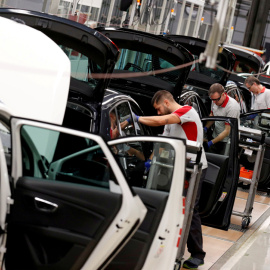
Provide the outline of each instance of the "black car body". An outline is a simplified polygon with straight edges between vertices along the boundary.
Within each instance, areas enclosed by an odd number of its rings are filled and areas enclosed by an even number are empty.
[[[0,15],[26,24],[44,33],[56,42],[69,57],[71,62],[72,72],[67,108],[63,125],[79,130],[101,134],[107,140],[111,140],[110,129],[110,112],[115,111],[119,121],[133,118],[131,108],[136,113],[142,115],[136,101],[140,106],[146,115],[151,115],[155,113],[150,104],[153,95],[157,90],[165,89],[171,92],[176,100],[180,102],[183,88],[188,77],[189,71],[194,59],[191,53],[185,48],[174,41],[146,33],[124,29],[99,29],[104,36],[97,31],[64,19],[41,13],[7,9],[0,9]],[[226,156],[218,154],[209,155],[209,172],[206,177],[204,185],[205,194],[210,194],[211,200],[204,197],[201,211],[206,225],[228,230],[233,203],[235,196],[237,184],[236,180],[238,171],[236,152],[238,125],[235,119],[216,118],[204,120],[229,121],[231,127],[230,142]],[[154,229],[150,226],[143,226],[134,241],[139,241],[144,252],[137,255],[135,262],[142,264],[146,258],[154,235],[163,215],[159,215],[159,219]],[[122,151],[118,158],[124,172],[132,184],[138,175],[135,169],[138,164],[133,163],[135,157],[123,155]],[[138,126],[131,120],[132,124],[125,130],[123,136],[128,135],[149,134],[147,128]],[[152,214],[152,209],[156,209],[155,201],[150,194],[144,194],[141,187],[135,192],[140,192],[144,201]],[[144,144],[140,141],[127,146],[143,150],[146,159],[150,153],[151,143]],[[64,136],[62,148],[69,152],[68,142],[71,141],[65,139],[70,136]],[[148,224],[152,224],[160,212],[154,210],[155,216],[148,216]],[[121,78],[112,77],[110,81],[108,73],[114,72],[112,76],[121,73]],[[132,75],[136,70],[146,72],[136,77]],[[161,71],[166,68],[181,66],[181,69]],[[105,44],[96,37],[104,38],[109,37],[116,45],[107,38]],[[105,57],[92,57],[92,54],[101,54],[105,52]],[[93,74],[102,74],[102,79],[97,79]],[[79,143],[74,142],[71,146],[80,147]],[[161,193],[153,191],[153,195],[158,197]],[[217,72],[216,76],[220,79],[224,77]],[[142,170],[140,169],[140,179],[143,179]],[[121,53],[119,58],[117,44]],[[176,193],[170,192],[170,196]],[[141,237],[147,235],[146,239]],[[85,143],[83,139],[79,141]]]
[[[244,84],[245,78],[250,75],[254,75],[260,80],[262,84],[269,86],[269,82],[266,75],[266,78],[263,73],[263,67],[264,63],[261,57],[260,57],[255,53],[232,44],[230,45],[227,44],[223,46],[231,51],[236,57],[236,61],[231,74],[229,80],[234,82],[237,86],[239,90],[242,95],[242,99],[244,99],[246,104],[246,111],[242,111],[242,113],[250,111],[251,107],[251,94],[245,86]]]
[[[154,148],[153,143],[161,140],[166,146],[166,138],[148,137],[141,140],[139,136],[112,140],[110,131],[111,125],[110,114],[113,110],[118,118],[117,124],[122,136],[131,135],[150,135],[146,126],[141,127],[133,121],[132,110],[139,115],[143,114],[137,103],[130,97],[121,93],[106,89],[110,79],[108,75],[112,72],[119,53],[117,46],[102,34],[83,25],[55,16],[39,12],[13,9],[0,9],[0,16],[13,20],[12,24],[24,24],[41,32],[55,42],[56,51],[67,60],[63,50],[69,58],[71,65],[71,75],[66,109],[62,123],[52,126],[48,123],[36,123],[29,121],[30,133],[26,129],[16,145],[21,148],[20,139],[23,145],[22,155],[13,155],[24,162],[21,180],[14,190],[16,204],[10,216],[12,226],[9,226],[8,249],[6,269],[79,269],[88,262],[89,256],[100,257],[93,254],[108,229],[113,235],[112,239],[108,237],[107,242],[118,244],[100,260],[96,259],[100,266],[92,265],[89,269],[103,268],[127,242],[138,228],[143,219],[134,218],[131,223],[125,215],[119,216],[120,211],[130,207],[131,200],[124,199],[129,196],[138,201],[139,208],[134,207],[135,211],[144,211],[144,217],[147,210],[140,200],[145,201],[149,216],[136,235],[142,252],[136,252],[135,264],[140,268],[151,259],[148,255],[155,238],[158,238],[168,220],[161,218],[173,210],[177,212],[170,221],[169,228],[173,224],[175,235],[179,236],[179,216],[183,216],[182,203],[176,209],[172,204],[181,201],[185,167],[185,142],[177,139],[178,150],[181,149],[181,164],[180,178],[172,175],[175,180],[169,179],[171,185],[182,185],[179,192],[160,192],[156,190],[147,190],[137,181],[136,193],[129,185],[136,175],[136,157],[127,155],[125,148],[140,150],[145,156],[140,161],[139,174],[144,173],[144,160]],[[57,144],[50,145],[55,148],[52,161],[38,153],[30,138],[31,128],[41,130],[47,129],[47,134],[56,134]],[[13,127],[18,126],[17,131],[21,129],[21,125],[27,126],[27,120],[13,119]],[[119,175],[111,175],[108,171],[108,165],[111,161]],[[175,238],[171,232],[167,238],[176,253]],[[120,122],[130,119],[130,124],[121,131]],[[59,207],[62,214],[56,211],[56,218],[45,205],[52,205],[52,212]],[[33,205],[29,207],[23,201],[33,197]],[[5,118],[8,128],[11,116],[6,113]],[[98,79],[90,74],[101,74],[102,78]],[[124,238],[118,238],[119,233],[125,232]],[[49,200],[57,201],[57,204],[50,204]],[[10,128],[13,138],[16,131]],[[121,181],[125,183],[121,187],[117,184]],[[20,254],[21,260],[13,260]],[[55,167],[46,167],[55,162]],[[110,149],[105,141],[110,141]],[[36,198],[45,196],[47,200]],[[167,256],[171,264],[175,262]],[[138,200],[137,193],[143,198]],[[122,196],[124,189],[127,196]],[[45,142],[38,138],[37,142]],[[119,217],[119,222],[114,219]],[[106,150],[104,154],[101,148]]]
[[[198,62],[191,66],[189,74],[185,87],[189,91],[193,91],[198,93],[206,107],[209,116],[211,108],[211,101],[208,96],[208,91],[211,85],[215,83],[219,83],[225,87],[231,71],[234,65],[235,60],[235,56],[228,50],[223,48],[219,54],[217,60],[218,66],[214,69],[206,68],[204,62],[198,64]],[[172,40],[180,44],[189,50],[193,55],[195,60],[199,60],[200,54],[204,52],[207,44],[207,41],[197,38],[190,37],[186,36],[176,35],[167,35],[163,38]],[[203,115],[203,117],[207,116],[207,115]]]

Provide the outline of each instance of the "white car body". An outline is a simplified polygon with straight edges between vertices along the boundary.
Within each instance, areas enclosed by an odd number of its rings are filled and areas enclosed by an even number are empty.
[[[67,101],[70,77],[70,61],[63,51],[54,42],[41,32],[19,23],[0,17],[1,24],[0,33],[2,41],[0,44],[0,56],[1,60],[0,65],[0,83],[1,95],[0,99],[14,114],[25,118],[57,124],[62,124]]]
[[[58,45],[41,32],[19,23],[0,17],[0,33],[2,41],[0,45],[1,60],[0,65],[1,73],[0,102],[0,117],[3,121],[4,125],[10,122],[13,116],[12,124],[9,128],[12,135],[12,172],[13,184],[15,189],[19,178],[23,176],[20,131],[21,125],[29,124],[34,127],[47,128],[52,130],[66,132],[75,135],[80,135],[80,131],[70,130],[59,127],[62,123],[66,107],[70,80],[70,61]],[[139,197],[133,194],[107,146],[103,140],[98,135],[87,134],[86,136],[97,141],[112,163],[119,185],[118,190],[113,192],[122,193],[122,206],[94,250],[99,256],[93,256],[86,261],[83,269],[98,269],[106,261],[127,235],[131,236],[142,222],[147,211]],[[0,225],[3,232],[6,227],[6,216],[10,211],[10,207],[14,202],[12,197],[5,155],[5,150],[0,139],[1,193]],[[1,247],[0,262],[5,251],[6,234],[1,234]],[[116,228],[115,224],[119,224],[121,229]],[[56,124],[59,126],[53,126],[49,124]],[[26,118],[31,120],[22,120]]]

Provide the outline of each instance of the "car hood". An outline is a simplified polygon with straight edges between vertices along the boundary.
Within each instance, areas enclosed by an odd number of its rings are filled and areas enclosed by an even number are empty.
[[[99,32],[79,23],[60,17],[39,12],[16,9],[12,9],[0,8],[0,16],[8,18],[31,27],[40,31],[52,39],[55,43],[59,45],[69,58],[71,63],[71,77],[87,82],[90,86],[88,96],[91,96],[91,101],[101,103],[102,101],[105,90],[110,80],[104,76],[101,78],[95,78],[95,73],[107,74],[112,72],[119,53],[117,46]],[[41,55],[43,53],[40,49]]]
[[[130,92],[131,94],[135,92],[151,96],[157,91],[163,89],[170,91],[175,98],[180,97],[183,86],[185,84],[190,68],[190,66],[179,69],[158,74],[158,73],[146,74],[149,76],[132,77],[131,71],[136,72],[153,72],[188,63],[193,61],[192,55],[182,46],[172,41],[163,39],[162,37],[144,32],[123,28],[97,28],[97,30],[113,41],[119,48],[121,52],[120,57],[115,67],[114,72],[123,74],[122,78],[116,78],[112,79],[109,86],[120,91]]]
[[[1,36],[0,49],[0,103],[5,105],[13,116],[61,125],[63,120],[69,91],[70,73],[70,61],[62,50],[49,38],[41,32],[24,25],[15,22],[5,18],[0,17],[0,32]]]
[[[204,63],[196,64],[192,66],[188,77],[187,84],[204,88],[208,90],[210,86],[214,83],[219,83],[225,86],[231,71],[234,65],[235,60],[235,56],[228,50],[223,48],[223,49],[218,55],[218,60],[219,65],[224,69],[229,71],[227,72],[218,68],[214,70],[205,67]],[[167,35],[164,37],[177,42],[183,46],[193,54],[195,59],[197,59],[201,56],[199,55],[204,52],[207,44],[207,41],[197,38],[187,36],[175,35]]]

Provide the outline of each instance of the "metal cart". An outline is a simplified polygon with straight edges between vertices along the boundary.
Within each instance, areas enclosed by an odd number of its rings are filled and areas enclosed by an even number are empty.
[[[260,174],[262,166],[265,148],[265,134],[258,130],[253,129],[244,127],[239,127],[240,134],[240,138],[239,143],[240,153],[244,151],[244,155],[245,154],[249,156],[253,156],[255,159],[252,178],[239,177],[239,182],[243,182],[244,184],[248,184],[250,185],[248,193],[248,196],[245,208],[243,212],[235,211],[232,212],[233,215],[240,216],[242,217],[242,229],[247,228],[250,223],[251,219],[251,213],[252,213],[255,196],[257,190],[258,182],[260,178]],[[256,153],[256,156],[253,154]]]
[[[196,161],[190,161],[187,163],[186,170],[187,173],[190,173],[189,185],[186,194],[182,194],[186,197],[185,202],[185,214],[182,229],[181,237],[178,249],[175,263],[174,270],[179,270],[184,260],[183,258],[188,237],[191,222],[198,188],[202,171],[202,164],[199,162],[201,157],[201,145],[198,143],[187,141],[187,153],[190,154],[196,155]]]

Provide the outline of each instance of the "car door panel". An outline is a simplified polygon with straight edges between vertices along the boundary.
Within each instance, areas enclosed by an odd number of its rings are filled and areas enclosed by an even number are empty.
[[[207,160],[208,166],[205,178],[202,187],[200,203],[200,213],[201,217],[205,217],[211,214],[213,209],[213,206],[220,197],[222,192],[224,182],[226,177],[229,157],[228,156],[218,155],[211,153],[206,153]],[[214,196],[211,194],[215,194]]]
[[[239,176],[238,151],[238,119],[221,117],[209,117],[202,119],[204,125],[208,121],[212,121],[220,123],[225,122],[230,125],[231,129],[228,141],[224,150],[219,153],[211,153],[207,146],[207,143],[204,142],[208,166],[206,175],[203,181],[200,201],[199,204],[200,213],[202,224],[208,226],[224,230],[228,230],[229,226],[238,184]],[[212,139],[212,131],[208,132],[206,141]]]
[[[96,269],[103,269],[123,246],[136,230],[145,217],[146,209],[139,198],[128,186],[125,179],[112,154],[100,136],[41,123],[13,118],[12,123],[12,176],[14,180],[14,185],[12,197],[14,201],[9,218],[6,263],[6,269]],[[86,145],[70,152],[63,156],[67,147],[79,138],[84,141]],[[68,134],[64,137],[66,144],[59,143],[63,138],[62,134]],[[13,260],[20,255],[22,260]],[[97,158],[102,159],[104,163],[98,162]],[[57,155],[60,159],[54,159]],[[99,168],[107,168],[103,171]]]
[[[138,269],[142,269],[144,263],[152,242],[150,240],[154,238],[154,235],[158,227],[164,211],[167,202],[168,196],[168,192],[159,192],[151,190],[147,190],[140,188],[134,187],[135,192],[139,195],[142,200],[147,208],[147,213],[146,217],[141,225],[127,244],[119,254],[115,258],[109,265],[106,269],[109,270],[117,269],[120,270],[131,269],[135,270]]]
[[[173,268],[174,263],[180,238],[180,234],[183,222],[184,212],[183,188],[184,184],[186,153],[185,148],[181,139],[158,137],[136,137],[127,137],[129,138],[114,140],[107,143],[112,147],[117,148],[115,155],[122,167],[126,175],[132,175],[137,166],[143,170],[140,177],[135,181],[130,181],[137,187],[132,187],[140,197],[148,211],[145,219],[137,231],[128,243],[108,266],[106,269],[158,269]],[[144,167],[140,167],[141,161],[140,159],[141,155],[131,156],[127,155],[126,151],[130,151],[129,147],[134,146],[136,141],[137,148],[144,152],[145,161],[150,153],[147,151],[152,148],[153,159],[150,169],[147,173]],[[144,178],[147,177],[147,182]]]
[[[10,223],[9,235],[15,235],[19,227],[20,235],[22,231],[24,236],[20,241],[20,245],[12,245],[7,254],[7,267],[13,257],[14,252],[22,254],[27,258],[27,254],[30,253],[32,258],[40,258],[31,266],[37,269],[51,269],[52,265],[58,269],[66,269],[66,260],[69,258],[69,263],[74,264],[82,251],[87,248],[87,254],[90,254],[120,209],[122,199],[120,194],[112,194],[108,191],[91,189],[81,186],[68,186],[63,182],[48,181],[44,182],[37,179],[20,178],[17,184],[14,194],[15,203],[12,210],[12,216]],[[55,204],[59,207],[54,211],[38,207],[35,202],[35,198],[39,198]],[[59,258],[59,252],[54,252],[64,247],[65,252],[61,252],[61,258]],[[41,248],[43,252],[38,252]],[[20,261],[18,267],[22,264]]]

